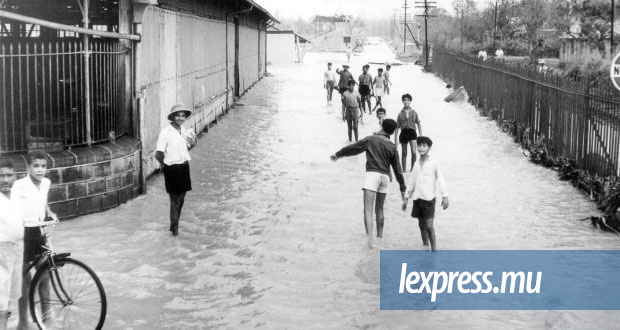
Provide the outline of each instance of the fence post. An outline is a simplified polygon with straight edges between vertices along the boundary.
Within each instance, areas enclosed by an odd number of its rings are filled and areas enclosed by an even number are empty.
[[[84,97],[86,128],[86,142],[89,147],[92,145],[91,118],[92,111],[91,106],[90,75],[90,52],[89,37],[86,33],[83,36],[84,62],[83,60],[84,82]],[[83,9],[83,20],[84,28],[88,29],[89,23],[88,15],[89,9],[89,0],[84,0]]]

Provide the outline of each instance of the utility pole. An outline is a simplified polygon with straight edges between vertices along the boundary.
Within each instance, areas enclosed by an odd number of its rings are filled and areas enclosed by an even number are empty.
[[[436,7],[436,2],[431,2],[427,0],[422,1],[416,2],[416,4],[420,5],[415,7],[417,8],[423,8],[424,10],[424,14],[422,15],[415,15],[418,16],[422,16],[424,17],[425,29],[425,46],[424,50],[425,56],[425,68],[427,68],[429,64],[429,58],[428,35],[428,18],[431,17],[437,17],[434,15],[430,15],[429,13],[429,9],[437,8]]]
[[[394,35],[394,28],[396,21],[396,10],[395,8],[391,24],[391,39],[393,43]]]
[[[403,5],[404,11],[404,21],[403,32],[404,30],[403,37],[403,53],[406,53],[406,38],[407,20],[407,9],[409,8],[407,4],[407,0],[405,0],[404,7]]]
[[[610,50],[611,56],[609,57],[613,59],[613,57],[615,52],[614,47],[615,49],[614,37],[614,33],[615,13],[615,1],[613,0],[611,0],[611,29]]]
[[[463,33],[464,15],[464,9],[461,9],[461,14],[460,31],[460,49],[462,52],[463,44]]]
[[[498,5],[497,0],[495,0],[494,20],[494,25],[493,42],[493,49],[497,48],[496,47],[496,40],[497,22],[497,13]]]

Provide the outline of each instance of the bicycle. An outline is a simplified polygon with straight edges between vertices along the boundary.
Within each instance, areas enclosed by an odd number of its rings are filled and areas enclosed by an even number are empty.
[[[45,242],[44,248],[45,252],[29,265],[24,272],[24,276],[34,273],[30,287],[28,299],[31,316],[40,330],[64,329],[97,330],[102,329],[106,317],[107,303],[105,292],[100,280],[92,269],[82,262],[69,257],[71,253],[55,253],[52,247],[47,227],[57,223],[57,220],[43,222],[39,227]]]

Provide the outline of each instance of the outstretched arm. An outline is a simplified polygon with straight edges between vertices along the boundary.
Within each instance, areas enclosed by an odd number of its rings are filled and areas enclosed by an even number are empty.
[[[357,155],[365,151],[366,151],[368,143],[368,137],[367,137],[357,142],[344,147],[334,154],[329,157],[333,160],[331,161],[335,161],[339,158]]]

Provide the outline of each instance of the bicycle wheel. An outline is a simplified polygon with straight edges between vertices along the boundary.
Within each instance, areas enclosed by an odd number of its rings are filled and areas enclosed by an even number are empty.
[[[101,329],[105,321],[107,306],[106,296],[101,282],[94,272],[82,262],[69,258],[65,258],[56,261],[56,267],[44,266],[36,273],[31,284],[29,296],[29,304],[32,316],[39,328],[43,330],[62,329],[78,329],[82,330]]]

